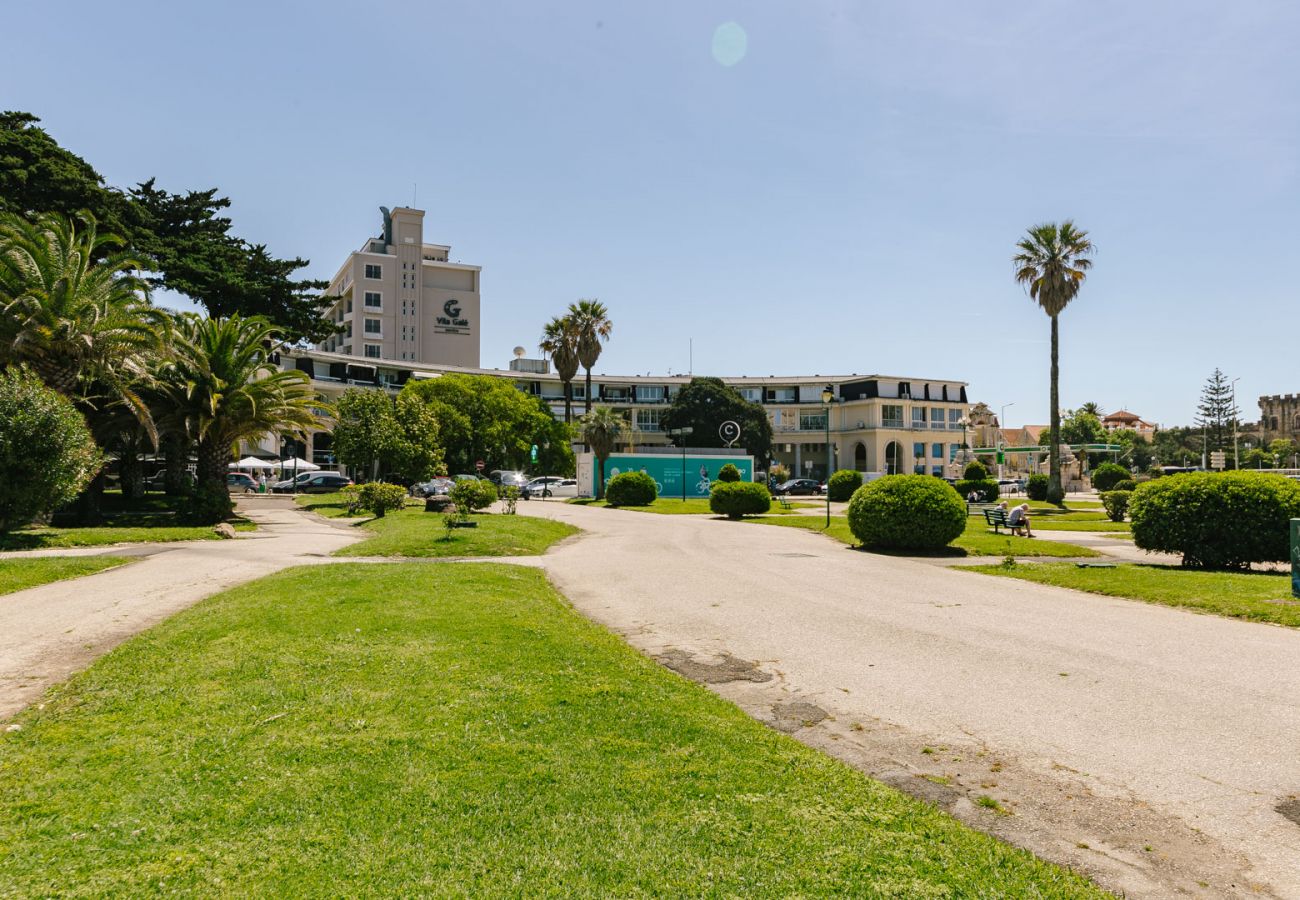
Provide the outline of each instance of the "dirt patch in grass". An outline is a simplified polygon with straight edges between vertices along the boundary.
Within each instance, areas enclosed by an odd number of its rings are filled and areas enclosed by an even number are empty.
[[[706,684],[718,684],[737,681],[761,683],[770,681],[773,677],[770,673],[760,670],[755,662],[740,659],[725,652],[716,655],[717,662],[702,661],[686,650],[672,649],[656,657],[662,665],[693,681]]]
[[[785,733],[792,733],[802,728],[812,727],[825,720],[828,716],[827,711],[812,703],[800,700],[785,702],[779,702],[773,705],[773,727]]]

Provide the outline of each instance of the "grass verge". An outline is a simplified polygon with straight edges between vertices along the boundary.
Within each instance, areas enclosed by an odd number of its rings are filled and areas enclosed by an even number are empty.
[[[1142,564],[1120,564],[1113,568],[1080,568],[1071,564],[1054,563],[1010,566],[969,566],[963,570],[1018,579],[1111,596],[1196,610],[1221,616],[1300,627],[1300,601],[1291,597],[1289,574],[1212,572],[1188,570],[1177,567]]]
[[[131,558],[116,556],[101,555],[76,557],[40,557],[25,559],[0,559],[0,594],[5,594],[44,584],[91,574],[131,562]]]
[[[476,527],[455,529],[448,535],[441,515],[423,512],[423,508],[409,508],[388,513],[385,517],[362,522],[355,526],[373,536],[337,551],[336,556],[443,557],[511,556],[540,554],[553,544],[577,532],[576,528],[564,523],[532,516],[493,514],[476,514],[470,517]]]
[[[44,527],[16,530],[0,537],[0,550],[15,550],[99,546],[123,543],[152,543],[218,539],[211,526],[149,525],[109,525],[104,526]],[[237,531],[252,531],[257,529],[252,522],[237,520],[231,523]]]
[[[993,534],[981,516],[977,522],[972,516],[964,533],[947,548],[934,554],[914,553],[900,551],[898,555],[978,556],[1059,557],[1092,557],[1100,555],[1092,549],[1067,543]],[[844,516],[832,516],[830,528],[826,529],[824,517],[800,515],[779,518],[761,517],[747,518],[743,521],[797,528],[823,533],[845,544],[856,546],[858,542],[852,533]]]
[[[737,707],[663,669],[572,610],[537,571],[512,566],[339,565],[287,571],[208,599],[119,647],[19,719],[23,730],[0,735],[0,847],[31,851],[0,853],[0,881],[14,895],[258,894],[272,896],[830,896],[834,895],[1102,897],[1087,881],[986,836],[748,718]]]
[[[617,508],[634,511],[668,515],[691,514],[713,515],[708,498],[687,498],[684,502],[681,498],[659,497],[650,506],[626,506]],[[777,500],[773,497],[773,505],[768,515],[787,515],[794,514],[794,508],[812,508],[818,504],[808,503],[792,502],[792,509],[782,509]],[[585,498],[567,501],[576,505],[599,507],[608,507],[607,501]]]

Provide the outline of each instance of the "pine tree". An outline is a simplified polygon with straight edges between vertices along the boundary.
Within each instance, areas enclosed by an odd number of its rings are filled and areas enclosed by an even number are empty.
[[[1226,450],[1231,449],[1233,430],[1239,416],[1239,410],[1235,404],[1233,386],[1217,367],[1203,388],[1194,423],[1204,436],[1206,456],[1215,450]]]

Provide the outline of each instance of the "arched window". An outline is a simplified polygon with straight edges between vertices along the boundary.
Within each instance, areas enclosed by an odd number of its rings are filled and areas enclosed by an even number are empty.
[[[896,441],[890,441],[887,445],[885,454],[886,458],[886,474],[893,475],[901,473],[902,455],[901,445]]]
[[[854,464],[855,470],[862,472],[867,470],[867,450],[865,444],[860,442],[856,444],[854,451]]]

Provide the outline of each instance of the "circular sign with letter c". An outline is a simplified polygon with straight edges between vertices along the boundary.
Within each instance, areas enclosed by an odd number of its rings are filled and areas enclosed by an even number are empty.
[[[728,420],[721,423],[718,430],[719,435],[725,443],[727,447],[731,447],[734,442],[739,438],[741,430],[737,422]]]

